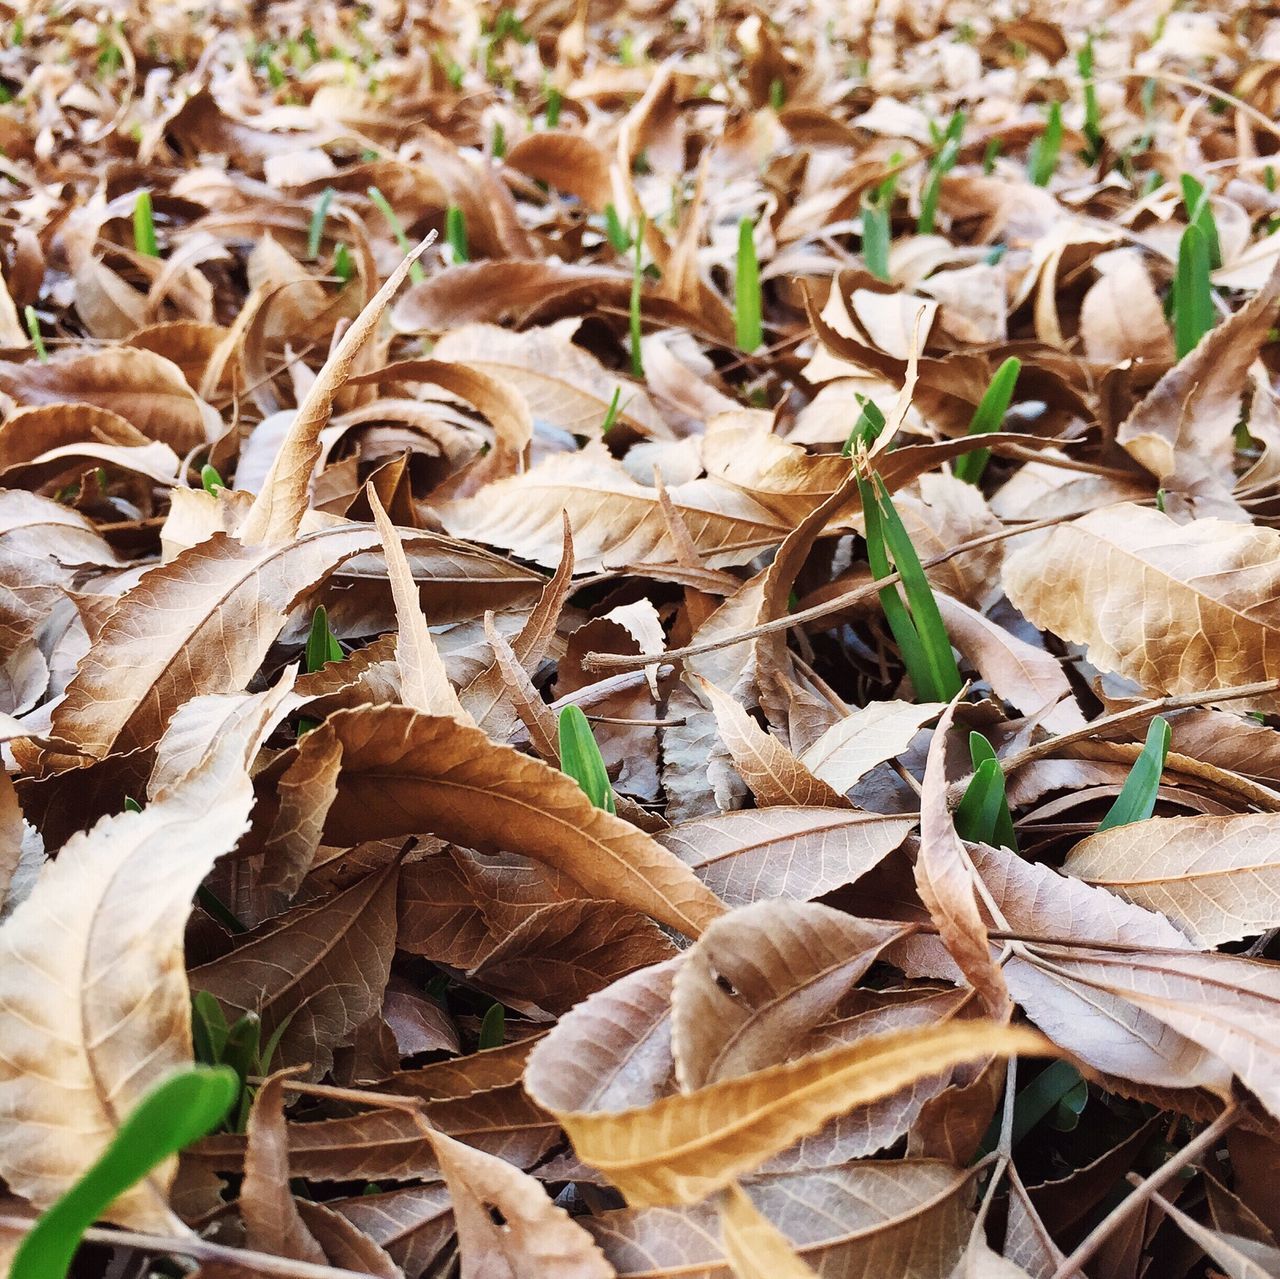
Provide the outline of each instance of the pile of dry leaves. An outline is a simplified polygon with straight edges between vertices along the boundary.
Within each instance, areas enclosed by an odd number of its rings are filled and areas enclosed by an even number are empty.
[[[64,3],[0,7],[0,657],[0,1178],[0,1252],[79,1181],[154,1086],[195,1062],[234,1066],[238,1096],[220,1127],[133,1184],[87,1234],[76,1273],[398,1277],[841,1276],[1113,1278],[1280,1274],[1280,257],[1280,21],[1266,4],[997,4],[532,0]]]

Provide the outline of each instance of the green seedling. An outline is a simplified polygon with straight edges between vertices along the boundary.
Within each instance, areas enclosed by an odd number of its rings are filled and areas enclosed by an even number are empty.
[[[464,263],[470,261],[465,215],[460,206],[451,203],[446,210],[446,239],[450,247],[453,263]]]
[[[623,224],[616,208],[612,203],[607,203],[604,212],[605,234],[610,244],[618,253],[625,253],[631,249],[632,245],[631,237]]]
[[[203,489],[211,496],[215,496],[219,490],[226,487],[225,483],[217,469],[211,464],[207,464],[202,467],[200,475]]]
[[[1133,765],[1120,793],[1098,828],[1100,832],[1149,819],[1154,811],[1162,775],[1170,746],[1171,732],[1168,722],[1162,717],[1156,716],[1151,722],[1143,749]]]
[[[754,239],[754,223],[749,217],[740,219],[735,280],[735,315],[737,343],[740,350],[749,353],[756,350],[763,343],[762,302],[759,268]]]
[[[850,457],[859,445],[867,449],[880,435],[886,424],[884,415],[877,405],[867,397],[860,394],[854,394],[860,406],[860,413],[842,449],[842,456]]]
[[[140,255],[155,258],[160,257],[156,233],[152,196],[148,189],[139,192],[134,205],[132,220],[135,250]]]
[[[247,927],[207,885],[201,884],[196,891],[196,900],[204,911],[214,920],[220,924],[232,935],[239,935],[248,931]]]
[[[891,240],[891,208],[896,193],[897,175],[893,173],[864,197],[861,208],[862,222],[862,250],[867,269],[878,278],[885,281],[889,280],[889,251]],[[901,160],[900,154],[894,153],[889,163],[896,166]]]
[[[1033,1081],[1018,1092],[1015,1099],[1011,1138],[1012,1146],[1016,1147],[1042,1120],[1049,1118],[1052,1125],[1062,1131],[1069,1131],[1075,1124],[1066,1127],[1063,1119],[1058,1117],[1065,1106],[1076,1121],[1087,1100],[1087,1085],[1074,1066],[1064,1060],[1052,1063],[1037,1075]]]
[[[322,605],[315,609],[306,645],[304,658],[306,673],[313,673],[323,668],[327,663],[343,660],[344,655],[339,642],[328,625],[326,608]]]
[[[1085,116],[1083,130],[1087,145],[1081,156],[1087,164],[1095,164],[1102,154],[1103,142],[1100,125],[1100,110],[1094,80],[1094,58],[1093,35],[1089,32],[1083,46],[1077,54],[1077,67],[1084,83],[1083,88]]]
[[[982,734],[973,731],[969,738],[970,752],[974,773],[954,815],[955,829],[963,839],[1017,851],[1016,837],[1007,800],[1004,774],[993,748]]]
[[[768,96],[769,107],[776,113],[781,112],[785,105],[786,99],[786,89],[784,81],[779,77],[775,77],[770,81]]]
[[[327,185],[321,193],[311,217],[308,230],[307,251],[308,260],[315,261],[318,257],[329,210],[336,193],[333,187]]]
[[[335,249],[332,270],[332,274],[337,277],[344,285],[348,283],[354,275],[355,267],[349,251],[345,243],[339,242]]]
[[[958,111],[952,115],[946,131],[939,138],[939,149],[930,166],[921,196],[921,210],[917,228],[920,234],[930,234],[935,230],[936,215],[942,180],[957,162],[962,144],[962,136],[966,118],[964,112]]]
[[[1193,175],[1183,173],[1180,179],[1184,207],[1189,225],[1193,224],[1199,227],[1206,241],[1211,269],[1219,269],[1223,263],[1220,241],[1216,220],[1207,190]]]
[[[548,90],[545,111],[545,120],[547,129],[556,129],[559,124],[563,100],[561,92],[557,88],[553,87]]]
[[[620,413],[620,406],[621,386],[615,388],[602,423],[601,430],[602,436],[607,435],[616,424]]]
[[[960,690],[963,684],[934,595],[906,530],[879,476],[858,479],[858,486],[862,500],[869,564],[876,580],[886,578],[896,569],[900,576],[905,602],[894,584],[880,590],[880,602],[918,697],[928,701],[950,701]]]
[[[967,436],[975,436],[992,433],[999,430],[1009,409],[1022,363],[1015,357],[1009,357],[998,368],[975,411],[968,428]],[[954,473],[958,479],[977,485],[980,481],[990,457],[990,450],[980,448],[962,456],[954,463]]]
[[[401,223],[384,194],[375,186],[370,186],[367,190],[367,195],[387,222],[402,253],[407,256],[411,251],[412,247]],[[418,283],[425,279],[425,272],[420,262],[415,261],[410,269],[410,277],[413,282]]]
[[[46,365],[49,361],[49,356],[42,335],[39,319],[33,306],[28,304],[24,308],[24,315],[26,326],[39,362]]]
[[[493,1003],[486,1012],[481,1024],[478,1037],[478,1049],[483,1050],[501,1047],[505,1042],[505,1009],[501,1003]]]
[[[997,137],[991,137],[987,142],[984,148],[982,163],[983,174],[988,176],[993,173],[996,161],[1003,149],[1003,140]]]
[[[558,743],[561,770],[576,781],[594,806],[610,813],[616,812],[615,799],[602,756],[586,717],[581,708],[575,705],[568,705],[561,710],[558,723]]]
[[[1048,185],[1057,168],[1064,132],[1060,102],[1054,102],[1050,106],[1045,130],[1033,143],[1028,156],[1028,178],[1034,185],[1044,187]]]
[[[633,272],[629,302],[629,320],[630,360],[632,375],[639,380],[645,379],[641,346],[642,331],[641,316],[641,306],[644,274],[642,266],[642,253],[644,234],[644,216],[641,214],[634,239],[634,257]]]
[[[224,1067],[193,1066],[182,1070],[151,1089],[128,1115],[104,1153],[39,1219],[19,1245],[10,1270],[11,1279],[65,1279],[84,1233],[113,1201],[149,1174],[157,1165],[216,1128],[236,1098],[238,1081],[234,1071]]]
[[[501,121],[494,121],[491,139],[491,154],[494,159],[504,159],[507,149],[505,129]]]
[[[1211,269],[1210,246],[1202,227],[1193,221],[1185,229],[1179,243],[1178,259],[1170,297],[1176,356],[1181,359],[1197,346],[1200,341],[1214,326],[1216,316],[1210,275]]]
[[[238,1083],[236,1106],[226,1121],[231,1131],[242,1132],[247,1122],[254,1091],[249,1082],[251,1077],[261,1078],[271,1073],[271,1065],[291,1018],[287,1017],[276,1027],[264,1046],[262,1042],[262,1023],[258,1013],[245,1013],[229,1025],[219,1002],[208,991],[196,991],[192,997],[192,1033],[194,1053],[197,1060],[209,1066],[223,1066],[233,1071]]]

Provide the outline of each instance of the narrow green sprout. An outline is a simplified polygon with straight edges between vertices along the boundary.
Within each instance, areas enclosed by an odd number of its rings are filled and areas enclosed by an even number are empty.
[[[343,660],[344,655],[338,640],[328,625],[326,608],[322,604],[315,609],[305,649],[304,659],[306,673],[313,673],[323,668],[327,663]]]
[[[224,1067],[195,1066],[183,1069],[152,1088],[125,1119],[111,1143],[95,1163],[41,1216],[19,1245],[10,1270],[11,1279],[65,1279],[84,1233],[109,1205],[163,1161],[213,1130],[226,1114],[238,1094],[238,1079],[233,1071]]]
[[[634,257],[633,274],[629,302],[630,365],[633,376],[640,380],[644,380],[644,373],[641,343],[642,334],[641,309],[643,283],[642,252],[644,233],[644,218],[643,213],[640,217],[634,240]]]
[[[1213,327],[1216,319],[1210,275],[1211,268],[1209,243],[1200,225],[1193,221],[1185,229],[1179,243],[1178,259],[1170,298],[1172,309],[1176,357],[1182,360]]]
[[[501,160],[506,156],[507,148],[505,129],[501,121],[494,121],[491,142],[491,153],[494,159]]]
[[[972,732],[969,740],[970,752],[974,773],[954,815],[955,828],[963,839],[1017,850],[1016,838],[1006,793],[1004,774],[994,750],[983,734]]]
[[[953,115],[929,170],[921,196],[921,211],[918,223],[918,233],[931,234],[935,228],[937,207],[943,177],[956,165],[962,145],[962,135],[966,117],[963,112],[957,111]]]
[[[1003,362],[994,375],[970,422],[967,433],[970,437],[998,431],[1008,411],[1022,363],[1015,357],[1010,357]],[[978,485],[990,457],[990,450],[982,449],[965,454],[955,461],[954,470],[956,478]]]
[[[1087,1085],[1074,1066],[1064,1060],[1049,1064],[1031,1083],[1019,1091],[1015,1099],[1011,1138],[1012,1146],[1016,1146],[1043,1120],[1069,1099],[1077,1116],[1083,1108],[1087,1097]]]
[[[862,251],[867,269],[877,278],[887,282],[890,278],[889,269],[889,250],[891,239],[890,216],[888,207],[865,199],[862,206]]]
[[[1143,749],[1133,765],[1120,793],[1097,829],[1101,832],[1148,819],[1153,813],[1171,738],[1170,726],[1163,717],[1157,716],[1151,722]]]
[[[605,232],[611,246],[619,253],[624,253],[631,249],[632,245],[631,237],[623,224],[616,208],[612,203],[607,203],[604,210]]]
[[[225,483],[217,469],[211,464],[205,464],[201,470],[201,481],[203,489],[211,496],[215,496],[219,490],[226,487]]]
[[[318,257],[329,210],[336,193],[334,187],[326,186],[321,193],[311,217],[308,230],[307,251],[308,260],[315,261]]]
[[[895,567],[900,576],[905,602],[894,584],[880,590],[880,602],[918,697],[928,701],[949,701],[959,692],[963,684],[936,601],[917,554],[880,478],[873,475],[868,481],[859,477],[858,486],[862,500],[869,562],[875,579],[888,578]]]
[[[349,251],[345,243],[340,242],[336,245],[332,267],[332,274],[338,277],[344,286],[354,275],[355,267]]]
[[[762,301],[759,268],[754,239],[754,224],[751,218],[744,217],[740,219],[735,284],[735,314],[737,343],[740,350],[749,353],[757,349],[763,342]]]
[[[1204,235],[1207,244],[1211,269],[1219,269],[1223,264],[1219,235],[1215,216],[1205,187],[1191,174],[1182,174],[1180,181],[1188,223],[1197,225]]]
[[[451,250],[453,263],[464,263],[470,261],[465,215],[461,207],[451,203],[446,210],[446,238]]]
[[[785,84],[781,77],[775,77],[770,82],[768,98],[769,105],[775,113],[780,112],[784,108],[786,99],[786,89]]]
[[[124,800],[124,811],[134,813],[140,813],[142,810],[142,805],[135,799],[127,795]]]
[[[548,90],[545,111],[546,128],[553,129],[558,128],[562,107],[562,95],[559,89],[552,87]]]
[[[982,164],[982,170],[984,174],[989,176],[993,173],[996,160],[1003,150],[1003,140],[997,137],[993,137],[987,140],[984,150]]]
[[[24,315],[26,326],[38,359],[39,363],[49,363],[49,356],[42,335],[38,316],[33,306],[28,304],[24,308]]]
[[[1277,182],[1275,166],[1271,164],[1267,164],[1263,170],[1264,184],[1268,192],[1274,193],[1277,188]]]
[[[619,43],[619,62],[626,67],[635,66],[634,40],[631,31],[623,31]]]
[[[274,89],[279,89],[286,83],[287,79],[283,70],[272,56],[264,60],[270,86]]]
[[[851,457],[856,446],[869,447],[880,435],[886,424],[885,417],[877,405],[867,397],[860,394],[854,394],[860,406],[860,414],[841,451],[841,456]]]
[[[367,195],[390,226],[394,237],[403,254],[408,255],[411,251],[412,247],[401,223],[384,194],[375,186],[370,186],[367,190]],[[425,272],[420,262],[415,261],[410,269],[410,277],[413,282],[418,283],[425,279]]]
[[[482,1021],[478,1037],[478,1049],[483,1050],[501,1047],[505,1042],[505,1010],[503,1004],[495,1002],[487,1010]]]
[[[1064,132],[1060,102],[1055,102],[1050,105],[1045,131],[1034,141],[1028,156],[1028,177],[1035,186],[1046,187],[1054,175],[1058,163]]]
[[[601,427],[601,434],[606,436],[616,424],[620,411],[621,386],[617,386],[614,390]]]
[[[160,257],[155,226],[152,196],[150,190],[141,190],[137,196],[133,211],[133,230],[135,249],[141,256]]]
[[[561,710],[558,723],[558,742],[561,770],[576,781],[595,807],[611,813],[616,812],[614,796],[602,756],[586,717],[580,707],[570,704]]]
[[[1084,44],[1077,54],[1077,66],[1083,81],[1085,116],[1083,130],[1087,145],[1082,158],[1089,164],[1097,163],[1103,149],[1103,139],[1100,126],[1100,110],[1094,80],[1094,57],[1093,36],[1091,32],[1087,36]]]

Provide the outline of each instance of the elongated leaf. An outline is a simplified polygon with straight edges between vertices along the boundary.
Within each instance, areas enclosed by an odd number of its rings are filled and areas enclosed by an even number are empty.
[[[1119,795],[1097,829],[1102,832],[1150,818],[1153,812],[1171,739],[1171,732],[1167,721],[1158,716],[1151,721],[1143,750],[1134,764]]]
[[[737,267],[735,274],[735,316],[738,345],[743,352],[753,352],[763,343],[761,286],[754,240],[754,225],[749,218],[743,217],[739,224]]]
[[[1173,317],[1176,355],[1180,360],[1190,353],[1213,327],[1216,319],[1210,275],[1210,252],[1208,240],[1200,225],[1193,223],[1185,229],[1180,241],[1173,285]]]
[[[1000,430],[1006,416],[1021,369],[1021,361],[1011,356],[1000,365],[976,409],[967,430],[969,435],[989,434]],[[956,460],[953,470],[957,478],[975,484],[979,483],[990,456],[989,450],[977,450],[966,454]]]
[[[155,1086],[125,1118],[117,1134],[96,1162],[38,1221],[21,1243],[10,1271],[11,1279],[64,1279],[85,1229],[111,1204],[158,1165],[213,1129],[222,1120],[239,1091],[239,1080],[231,1069],[190,1066]]]
[[[721,1230],[726,1253],[738,1279],[816,1279],[816,1272],[801,1260],[781,1232],[761,1214],[741,1188],[734,1183],[724,1194],[721,1201]]]
[[[1017,851],[1016,839],[1008,805],[1003,771],[989,743],[980,733],[970,733],[970,753],[975,772],[954,815],[955,829],[962,839],[1005,847]]]
[[[613,790],[598,746],[585,715],[579,706],[571,705],[562,709],[558,720],[560,766],[563,771],[575,779],[594,806],[610,813],[616,812]]]

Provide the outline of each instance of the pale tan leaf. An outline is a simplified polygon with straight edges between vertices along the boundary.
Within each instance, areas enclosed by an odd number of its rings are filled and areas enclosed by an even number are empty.
[[[921,798],[920,845],[915,864],[915,882],[921,898],[938,928],[941,939],[991,1015],[1004,1019],[1012,1012],[1008,989],[999,966],[992,959],[985,925],[978,907],[977,887],[979,882],[965,847],[956,832],[947,801],[945,746],[955,707],[954,701],[942,716],[930,744]]]
[[[723,1192],[720,1203],[721,1234],[726,1254],[738,1279],[816,1279],[816,1272],[800,1259],[784,1235],[761,1214],[739,1185],[735,1184]]]
[[[677,1080],[685,1092],[786,1061],[805,1034],[830,1017],[839,1001],[902,930],[891,925],[867,922],[816,903],[763,901],[731,913],[714,922],[688,952],[674,982],[672,998],[672,1041]]]
[[[461,1256],[461,1279],[612,1279],[614,1272],[593,1239],[556,1204],[537,1181],[511,1164],[428,1128],[422,1134],[434,1150],[450,1191]],[[492,1218],[493,1209],[501,1215],[501,1225]]]
[[[0,1023],[4,1045],[0,1065],[0,1169],[10,1187],[38,1207],[47,1206],[81,1176],[113,1139],[124,1117],[153,1086],[192,1060],[189,993],[184,961],[184,932],[193,894],[218,857],[231,850],[247,826],[253,798],[248,769],[265,730],[290,686],[287,680],[258,697],[259,718],[220,738],[200,764],[141,810],[106,818],[65,844],[56,860],[46,863],[31,894],[0,929]],[[166,1201],[177,1163],[171,1159],[118,1199],[104,1214],[113,1223],[167,1232],[176,1225]]]
[[[843,794],[874,767],[900,755],[923,726],[945,709],[945,703],[912,703],[890,700],[870,703],[839,720],[801,754],[800,761],[807,769],[837,792]]]
[[[886,1096],[959,1063],[987,1057],[1049,1052],[1048,1042],[1031,1030],[992,1022],[970,1021],[876,1036],[684,1094],[665,1097],[639,1109],[589,1112],[562,1108],[561,1100],[572,1096],[556,1070],[558,1027],[532,1052],[525,1083],[536,1100],[554,1113],[570,1136],[579,1158],[600,1170],[636,1206],[695,1203],[844,1112]]]
[[[1208,948],[1254,935],[1280,925],[1280,814],[1256,814],[1153,819],[1093,835],[1075,846],[1063,866],[1064,872],[1105,888],[1171,919],[1196,945]]]
[[[451,716],[468,725],[475,725],[470,714],[463,708],[449,679],[421,609],[418,592],[399,534],[385,512],[371,483],[366,484],[366,494],[384,552],[397,615],[398,635],[396,652],[402,696],[405,705],[429,715]]]
[[[1215,1262],[1230,1279],[1269,1279],[1280,1271],[1280,1248],[1243,1237],[1212,1230],[1189,1216],[1158,1192],[1151,1198],[1179,1227],[1196,1244]]]
[[[296,535],[308,504],[311,476],[320,455],[319,433],[328,421],[335,396],[348,378],[357,356],[377,327],[389,303],[417,259],[434,239],[434,233],[407,255],[343,335],[300,404],[289,429],[241,529],[241,539],[245,547],[291,541]]]
[[[752,719],[736,699],[695,673],[689,677],[691,685],[713,708],[721,737],[738,771],[762,807],[780,804],[839,808],[851,806],[842,794],[817,777],[780,742]]]
[[[1005,563],[1004,584],[1011,601],[1033,622],[1067,641],[1087,645],[1089,660],[1099,669],[1124,675],[1152,695],[1188,693],[1280,677],[1280,605],[1280,532],[1207,518],[1180,525],[1156,510],[1126,504],[1094,512],[1052,530],[1041,542],[1014,553]],[[1264,698],[1237,704],[1270,710]]]
[[[1158,296],[1138,250],[1127,248],[1110,251],[1095,258],[1092,265],[1101,275],[1081,301],[1080,330],[1086,353],[1091,359],[1117,365],[1126,360],[1143,359],[1171,363],[1174,358],[1173,342]]]

